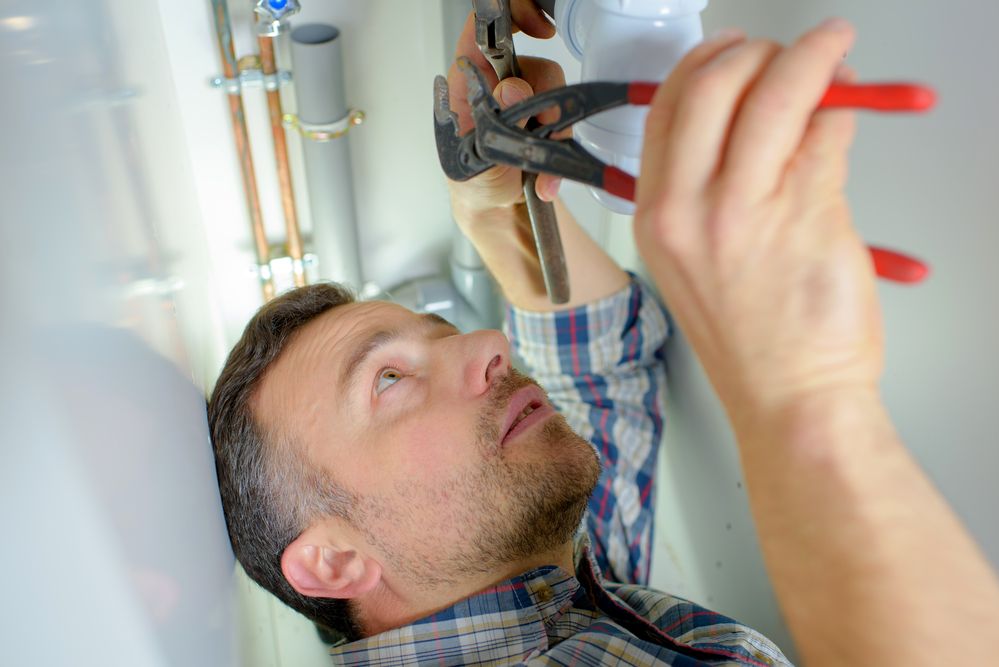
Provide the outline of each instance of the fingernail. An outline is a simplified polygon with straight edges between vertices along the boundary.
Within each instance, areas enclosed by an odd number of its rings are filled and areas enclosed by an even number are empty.
[[[507,84],[502,87],[500,93],[501,101],[507,105],[513,105],[527,98],[527,95],[516,86],[512,84]]]
[[[546,187],[543,198],[547,201],[552,201],[557,198],[562,180],[561,178],[556,178],[549,182]]]
[[[852,30],[852,27],[850,23],[842,18],[834,17],[825,20],[820,26],[821,28],[832,31],[839,32],[846,32]]]
[[[745,36],[745,32],[743,30],[736,28],[723,28],[713,32],[706,41],[715,42],[720,42],[731,41]]]

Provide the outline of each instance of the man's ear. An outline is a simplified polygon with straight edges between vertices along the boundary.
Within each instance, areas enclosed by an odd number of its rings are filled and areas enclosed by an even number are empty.
[[[281,556],[281,568],[286,579],[298,593],[310,597],[350,599],[360,596],[374,588],[380,582],[382,569],[378,562],[365,556],[348,544],[335,544],[325,534],[321,527],[317,525],[306,530],[287,547]]]

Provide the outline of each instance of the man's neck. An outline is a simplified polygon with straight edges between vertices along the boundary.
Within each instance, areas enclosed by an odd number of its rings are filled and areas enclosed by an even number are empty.
[[[357,615],[365,636],[370,636],[407,625],[419,619],[447,608],[477,593],[536,568],[547,566],[555,566],[571,574],[575,574],[574,550],[573,543],[569,542],[549,552],[545,552],[511,564],[499,570],[483,575],[468,576],[455,583],[429,588],[383,574],[382,582],[368,594],[354,601]]]

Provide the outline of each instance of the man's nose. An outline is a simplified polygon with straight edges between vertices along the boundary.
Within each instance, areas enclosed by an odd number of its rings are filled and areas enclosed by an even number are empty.
[[[495,382],[510,371],[510,349],[508,340],[501,332],[494,330],[483,330],[444,339],[450,344],[444,346],[441,351],[445,356],[443,363],[457,365],[459,369],[460,392],[472,396],[479,396],[486,393]]]

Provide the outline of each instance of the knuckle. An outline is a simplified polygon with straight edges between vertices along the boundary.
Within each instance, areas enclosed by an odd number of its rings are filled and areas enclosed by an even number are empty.
[[[735,88],[746,85],[746,70],[755,70],[772,59],[781,48],[779,44],[769,40],[753,40],[741,46],[721,54],[717,58],[691,73],[688,78],[687,92],[697,96],[712,99],[718,99],[723,96],[730,96]]]
[[[525,56],[517,58],[524,76],[527,80],[533,80],[544,89],[565,86],[565,73],[561,66],[556,62],[545,58]]]
[[[768,39],[756,39],[751,41],[747,45],[747,51],[754,57],[758,59],[766,59],[774,56],[784,48],[782,45],[775,41]]]
[[[824,55],[829,54],[839,56],[843,56],[843,40],[841,35],[821,30],[814,30],[803,35],[799,41],[799,44],[802,49],[810,51],[818,55]]]
[[[747,103],[748,107],[759,113],[764,115],[781,116],[786,115],[794,109],[794,98],[787,90],[771,86],[757,89],[757,90]]]
[[[685,217],[676,205],[670,203],[668,199],[660,199],[648,206],[638,208],[639,213],[635,219],[636,232],[641,241],[643,247],[654,248],[668,257],[681,257],[688,254],[692,247],[692,241],[690,233],[684,233],[684,226],[677,223]]]
[[[723,95],[728,83],[725,70],[718,68],[703,68],[691,74],[688,84],[688,93],[697,99],[712,100],[717,98]]]

